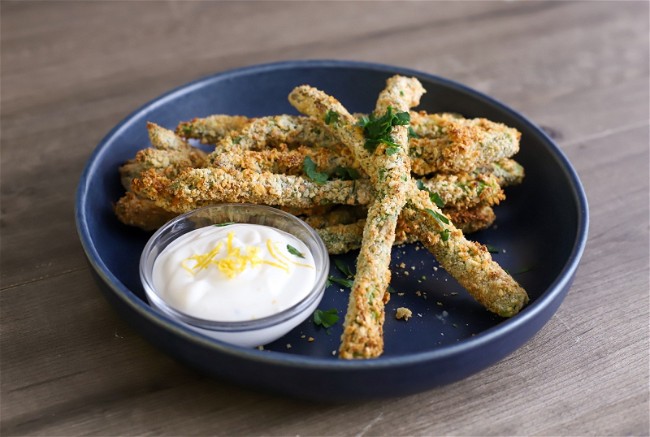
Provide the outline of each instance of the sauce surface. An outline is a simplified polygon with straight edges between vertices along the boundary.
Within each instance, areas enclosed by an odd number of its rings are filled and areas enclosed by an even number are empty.
[[[312,289],[316,278],[315,264],[311,253],[304,243],[292,235],[271,227],[251,224],[224,224],[204,227],[185,234],[169,244],[156,259],[153,269],[153,283],[156,293],[171,307],[193,317],[216,321],[245,321],[269,316],[285,310],[302,300]]]

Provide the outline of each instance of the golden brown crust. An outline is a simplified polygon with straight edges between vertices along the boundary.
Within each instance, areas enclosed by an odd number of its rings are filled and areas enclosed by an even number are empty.
[[[132,192],[126,192],[124,196],[120,198],[114,206],[114,211],[119,220],[123,223],[132,226],[148,231],[152,231],[159,228],[168,221],[175,217],[177,214],[165,210],[155,205],[155,203],[149,200],[140,198]]]
[[[465,119],[452,114],[428,114],[422,112],[411,114],[412,126],[417,136],[410,141],[413,172],[417,174],[427,174],[435,171],[444,172],[467,172],[495,161],[513,156],[519,149],[520,133],[515,129],[482,118],[470,119]]]
[[[232,202],[239,203],[254,203],[301,208],[309,208],[317,205],[332,204],[357,205],[369,203],[372,197],[372,191],[359,187],[368,183],[361,180],[348,181],[338,180],[331,181],[325,186],[298,176],[279,175],[266,172],[260,173],[249,170],[239,172],[210,167],[208,168],[191,168],[183,170],[176,179],[170,179],[150,169],[144,172],[132,181],[131,189],[140,196],[154,201],[156,205],[168,211],[179,213],[187,212],[198,207],[216,203]]]

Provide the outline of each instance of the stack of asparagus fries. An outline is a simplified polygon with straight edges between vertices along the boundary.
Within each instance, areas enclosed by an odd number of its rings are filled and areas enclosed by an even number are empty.
[[[341,358],[374,358],[383,352],[384,305],[389,295],[391,247],[398,243],[420,241],[467,291],[489,310],[506,318],[515,315],[528,300],[526,292],[492,259],[485,246],[465,239],[464,234],[487,228],[496,219],[492,207],[504,199],[504,187],[522,182],[524,169],[511,158],[519,149],[519,131],[484,119],[467,119],[455,114],[431,114],[413,111],[425,91],[417,79],[395,76],[387,80],[386,88],[380,93],[372,115],[351,114],[334,98],[305,84],[292,90],[288,100],[303,116],[281,115],[257,118],[217,115],[181,123],[174,132],[149,122],[147,126],[152,147],[141,150],[119,170],[126,193],[114,207],[121,222],[148,230],[155,229],[176,215],[201,206],[225,202],[258,203],[279,207],[303,218],[318,231],[332,255],[360,248],[339,354]],[[188,142],[193,139],[215,147],[209,155]]]

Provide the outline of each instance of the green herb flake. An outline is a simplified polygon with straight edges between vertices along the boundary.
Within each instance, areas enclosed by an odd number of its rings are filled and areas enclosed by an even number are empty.
[[[407,112],[393,113],[392,107],[388,107],[384,115],[377,117],[373,114],[369,116],[364,116],[359,119],[357,125],[363,128],[364,135],[366,139],[364,146],[369,152],[374,152],[379,144],[383,143],[388,146],[399,147],[390,134],[393,126],[406,125],[410,124],[410,114]],[[391,154],[397,153],[394,150]]]
[[[305,257],[303,253],[302,253],[297,249],[291,245],[289,244],[287,244],[287,249],[289,253],[297,257],[302,258],[304,259]]]
[[[232,139],[232,143],[237,145],[241,143],[242,138],[241,136],[237,136]]]
[[[340,118],[340,114],[335,111],[329,110],[328,110],[325,116],[324,120],[326,125],[334,124],[338,123]]]
[[[395,146],[391,145],[388,148],[387,146],[385,153],[389,156],[391,156],[395,154],[400,150],[399,146]]]
[[[449,224],[449,222],[448,218],[441,214],[431,209],[427,209],[425,210],[440,222],[445,224]]]
[[[316,326],[321,326],[325,328],[329,328],[338,322],[339,318],[337,309],[333,308],[328,310],[315,310],[313,314],[313,321]]]
[[[409,126],[408,129],[408,138],[418,138],[421,137],[417,134],[413,128],[414,127]]]
[[[354,274],[348,265],[343,262],[342,260],[338,259],[334,259],[334,263],[337,269],[344,275],[349,279],[352,279],[354,276]]]
[[[351,288],[353,284],[354,281],[351,279],[335,277],[330,275],[328,279],[331,283],[335,283],[347,288]]]
[[[320,185],[324,184],[328,179],[329,176],[325,173],[317,171],[316,165],[314,161],[309,156],[305,156],[303,163],[303,169],[308,178],[314,182]]]
[[[422,190],[428,192],[431,202],[435,204],[440,208],[442,208],[445,206],[445,202],[443,200],[437,192],[433,192],[428,188],[427,188],[421,180],[417,180],[416,184],[419,190]]]
[[[445,203],[437,192],[432,192],[428,190],[426,191],[429,191],[430,196],[430,200],[434,203],[440,208],[443,208],[445,205]]]
[[[222,223],[212,225],[214,226],[217,227],[224,227],[230,225],[235,224],[235,222],[226,222]]]
[[[446,228],[444,230],[440,232],[441,239],[445,242],[448,241],[450,234],[450,230]]]
[[[408,126],[410,122],[410,114],[407,112],[399,112],[394,115],[394,118],[392,122],[392,126],[401,125],[403,125]]]

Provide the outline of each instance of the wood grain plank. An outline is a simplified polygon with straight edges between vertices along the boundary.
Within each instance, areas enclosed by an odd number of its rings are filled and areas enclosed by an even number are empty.
[[[154,434],[309,435],[649,435],[649,396],[648,207],[649,33],[648,2],[375,2],[292,2],[29,2],[1,2],[1,82],[0,321],[0,435]],[[101,137],[127,113],[170,88],[213,72],[261,62],[308,58],[337,58],[387,63],[420,69],[466,83],[513,106],[550,131],[580,174],[590,201],[591,223],[588,245],[573,286],[557,314],[529,343],[495,366],[456,384],[408,397],[345,405],[320,405],[258,393],[205,377],[158,352],[121,321],[100,295],[87,270],[73,224],[74,191],[84,163]]]

